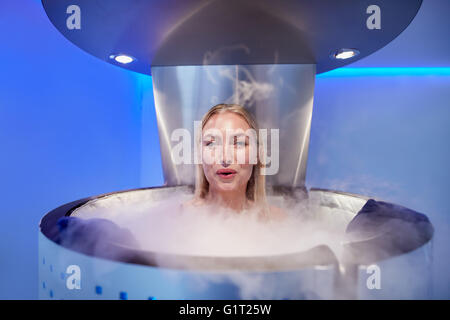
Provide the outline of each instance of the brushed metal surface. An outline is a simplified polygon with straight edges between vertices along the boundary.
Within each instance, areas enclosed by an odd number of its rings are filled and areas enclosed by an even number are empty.
[[[63,36],[80,48],[105,61],[133,71],[149,74],[151,66],[225,64],[300,64],[313,63],[317,65],[317,73],[335,69],[363,58],[382,48],[398,36],[414,20],[423,0],[348,0],[344,1],[326,0],[178,0],[41,0],[50,21]],[[329,59],[329,54],[340,48],[357,48],[361,53],[358,57],[346,60]],[[69,29],[66,21],[71,17],[66,11],[70,5],[78,5],[81,13],[80,29]],[[369,29],[366,24],[371,15],[367,11],[370,5],[377,5],[381,11],[381,29]],[[120,64],[109,58],[111,54],[129,54],[138,60],[126,65]]]
[[[152,68],[155,103],[165,184],[169,186],[194,184],[194,164],[176,164],[172,157],[172,150],[179,141],[172,141],[171,136],[175,129],[184,128],[190,131],[192,151],[194,144],[194,121],[200,121],[203,115],[213,106],[220,103],[238,103],[247,108],[254,116],[260,129],[268,129],[268,136],[272,129],[279,129],[279,156],[276,157],[277,148],[272,148],[272,139],[266,144],[269,156],[273,157],[268,167],[277,174],[266,175],[267,184],[272,186],[303,187],[305,182],[306,169],[314,90],[315,64],[305,65],[265,65],[156,67]],[[278,157],[278,171],[274,168]],[[144,164],[143,170],[152,170]],[[192,163],[195,155],[191,152]]]

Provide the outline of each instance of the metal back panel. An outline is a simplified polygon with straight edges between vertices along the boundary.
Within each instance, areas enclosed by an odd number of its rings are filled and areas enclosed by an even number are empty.
[[[194,121],[200,121],[204,114],[213,106],[220,103],[235,103],[243,105],[254,115],[260,129],[268,129],[267,155],[273,159],[268,165],[266,181],[269,185],[285,187],[304,187],[306,171],[309,137],[313,102],[314,84],[316,69],[314,64],[292,65],[250,65],[220,66],[216,65],[194,66],[152,67],[156,114],[157,118],[165,184],[169,186],[194,184],[195,171],[194,164],[178,164],[173,160],[172,153],[174,146],[178,144],[178,140],[172,141],[171,137],[175,129],[182,128],[188,129],[191,135],[192,151],[194,145]],[[271,129],[279,129],[279,145],[274,144],[276,136],[271,134]],[[194,159],[194,153],[192,152],[192,163]]]

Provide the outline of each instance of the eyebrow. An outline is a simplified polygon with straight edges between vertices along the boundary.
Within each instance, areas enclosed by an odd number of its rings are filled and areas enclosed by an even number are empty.
[[[204,135],[202,139],[214,138],[218,138],[219,137],[220,139],[220,136],[215,134],[207,134],[205,135]]]
[[[248,136],[244,133],[239,133],[231,135],[233,137],[238,137],[243,136],[247,137]]]
[[[217,138],[222,138],[222,135],[214,134],[209,133],[209,134],[204,135],[202,139]],[[233,138],[240,137],[244,137],[248,138],[248,135],[244,133],[238,133],[236,134],[232,134],[228,137]]]

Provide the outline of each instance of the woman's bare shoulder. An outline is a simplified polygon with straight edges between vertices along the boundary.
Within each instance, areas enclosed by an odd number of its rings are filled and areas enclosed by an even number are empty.
[[[204,203],[203,199],[193,198],[189,200],[184,202],[185,203],[181,203],[181,207],[182,209],[187,208],[185,209],[197,207],[203,205]]]
[[[284,210],[281,208],[274,206],[270,205],[269,209],[271,218],[275,220],[283,220],[287,218],[288,217],[288,213]]]

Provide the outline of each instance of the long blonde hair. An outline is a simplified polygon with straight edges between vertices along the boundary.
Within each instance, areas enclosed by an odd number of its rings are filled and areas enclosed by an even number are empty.
[[[252,201],[257,205],[266,208],[267,204],[265,188],[265,175],[261,174],[262,169],[264,166],[261,161],[259,154],[260,147],[261,147],[259,139],[257,137],[257,152],[258,150],[257,162],[253,167],[252,174],[247,184],[246,195],[247,199]],[[208,121],[213,115],[228,112],[234,113],[244,118],[251,128],[258,132],[258,127],[252,115],[243,107],[237,104],[218,104],[213,107],[203,116],[201,126],[202,131]],[[196,164],[195,197],[198,199],[204,199],[209,191],[209,183],[206,178],[201,164]],[[200,151],[202,135],[198,133],[199,141],[197,141]]]

